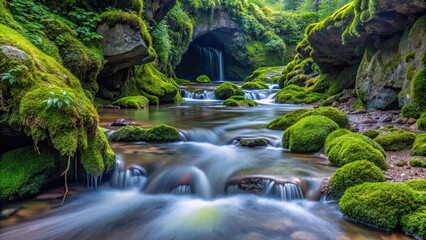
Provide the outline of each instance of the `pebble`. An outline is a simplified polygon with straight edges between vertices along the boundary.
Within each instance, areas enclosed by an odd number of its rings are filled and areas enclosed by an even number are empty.
[[[406,124],[409,125],[415,124],[417,120],[413,118],[411,118],[407,120]]]
[[[388,116],[384,117],[384,118],[379,121],[381,122],[391,122],[392,120],[393,119],[389,116]]]
[[[371,119],[367,119],[362,122],[364,124],[372,124],[377,123],[377,120]]]
[[[6,208],[8,209],[4,209],[1,211],[0,218],[2,219],[7,218],[11,216],[19,210],[16,208]]]
[[[122,119],[118,119],[114,121],[114,122],[109,125],[110,126],[133,126],[136,124],[132,122],[127,122],[123,117]]]
[[[396,122],[400,124],[404,124],[407,123],[408,119],[409,118],[399,118],[399,120],[398,118]]]

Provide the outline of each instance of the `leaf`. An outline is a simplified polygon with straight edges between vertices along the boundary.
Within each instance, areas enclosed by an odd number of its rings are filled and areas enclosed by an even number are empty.
[[[49,108],[53,105],[53,101],[50,97],[47,101],[47,107]]]
[[[71,104],[69,100],[64,100],[64,101],[69,107]]]
[[[57,103],[58,109],[61,109],[63,104],[62,101],[58,101]]]
[[[54,98],[53,100],[53,104],[56,104],[58,102],[58,98]]]
[[[7,75],[5,73],[1,79],[3,81],[8,79],[10,77]]]
[[[13,78],[9,78],[9,83],[12,84],[13,84],[15,80],[14,76]]]

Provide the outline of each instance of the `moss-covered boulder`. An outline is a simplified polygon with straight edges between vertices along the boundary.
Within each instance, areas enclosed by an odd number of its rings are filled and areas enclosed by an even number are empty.
[[[334,189],[338,195],[342,195],[347,188],[354,186],[367,182],[383,182],[386,180],[385,176],[381,170],[381,169],[376,166],[372,163],[368,161],[364,160],[361,160],[349,163],[338,169],[332,177],[331,182]]]
[[[338,129],[330,134],[326,139],[325,145],[326,147],[326,152],[328,152],[333,146],[341,141],[342,140],[337,138],[344,136],[349,137],[354,137],[359,139],[373,147],[373,148],[377,150],[385,157],[386,157],[386,155],[384,149],[376,142],[368,137],[361,134],[355,133],[350,131],[346,129]],[[344,137],[343,140],[345,139]]]
[[[386,183],[366,183],[352,187],[346,190],[339,202],[340,210],[347,216],[356,220],[379,227],[389,229],[395,229],[399,226],[401,216],[411,213],[417,206],[415,199],[416,196],[414,191],[410,188],[402,184],[398,183],[384,182]]]
[[[349,124],[349,120],[347,116],[340,109],[332,107],[321,107],[314,109],[307,112],[302,115],[301,118],[303,118],[307,116],[318,115],[324,116],[329,118],[337,123],[341,128],[346,128]]]
[[[417,167],[422,168],[426,167],[426,161],[422,160],[424,159],[418,158],[412,158],[411,160],[410,158],[410,162],[409,160],[411,166],[413,167]]]
[[[241,88],[247,90],[256,90],[265,89],[269,89],[269,86],[266,84],[262,82],[258,81],[255,81],[251,82],[245,82],[242,86]]]
[[[266,128],[273,130],[285,130],[294,124],[300,119],[303,114],[309,111],[310,110],[304,109],[300,109],[289,113],[284,114],[283,116],[274,120],[267,125]]]
[[[284,68],[285,67],[262,67],[257,69],[248,77],[247,77],[246,81],[251,82],[262,82],[277,83],[278,80]]]
[[[276,96],[275,101],[277,103],[299,104],[306,103],[312,103],[320,100],[325,98],[325,95],[320,93],[310,91],[305,89],[305,88],[294,85],[289,85],[278,92]]]
[[[426,109],[426,93],[425,95],[426,89],[426,67],[423,67],[414,77],[411,83],[412,103],[415,106],[421,111],[425,111]]]
[[[416,125],[418,129],[425,130],[426,130],[426,112],[425,112],[423,113],[422,113],[419,119],[417,119]]]
[[[381,133],[374,140],[382,146],[384,150],[389,151],[397,151],[403,149],[411,149],[415,140],[416,136],[414,133],[400,129],[392,128],[393,129],[378,131]]]
[[[253,148],[254,147],[266,147],[268,145],[268,141],[266,139],[262,138],[254,138],[252,139],[242,139],[238,144],[238,146]]]
[[[138,141],[153,142],[172,142],[180,140],[180,136],[179,131],[175,128],[167,125],[161,124],[148,129],[144,129],[139,127],[129,126],[123,127],[114,132],[110,137],[110,140],[114,142],[134,142]]]
[[[196,80],[197,83],[211,83],[211,79],[206,75],[201,75],[197,77]]]
[[[401,109],[401,113],[402,117],[407,118],[413,118],[418,119],[420,117],[421,113],[421,111],[417,106],[413,105],[406,105]]]
[[[127,96],[129,97],[124,97],[117,100],[112,104],[116,105],[126,108],[134,108],[139,109],[144,108],[148,108],[149,104],[149,100],[146,97],[142,96]]]
[[[55,158],[53,154],[45,150],[41,150],[39,154],[33,147],[26,147],[24,148],[20,148],[4,153],[0,155],[0,200],[11,200],[19,197],[20,198],[32,195],[38,193],[44,184],[53,179],[55,171]]]
[[[326,151],[329,161],[335,164],[336,166],[341,167],[348,163],[353,162],[359,160],[366,160],[373,163],[377,166],[382,169],[387,169],[388,167],[386,163],[385,156],[383,149],[379,146],[375,145],[371,139],[362,135],[358,134],[350,133],[352,134],[346,134],[328,141],[326,141]]]
[[[379,131],[375,130],[368,130],[364,132],[363,135],[369,137],[371,139],[375,139],[380,133]]]
[[[315,152],[319,151],[324,145],[326,139],[329,134],[340,127],[332,120],[328,118],[323,116],[316,115],[306,117],[300,120],[285,131],[282,142],[284,148],[288,148],[293,152],[300,152],[304,153]]]
[[[244,96],[244,91],[242,90],[236,85],[230,82],[224,82],[226,83],[222,83],[219,87],[214,90],[214,93],[217,99],[224,100],[225,100],[233,96]]]
[[[416,156],[426,156],[426,133],[422,133],[422,134],[417,135],[416,139],[415,139],[411,153],[411,155]]]
[[[403,216],[401,219],[401,223],[402,229],[403,231],[417,236],[421,239],[426,239],[426,207],[421,207],[421,208],[415,211]]]
[[[223,102],[223,105],[231,107],[251,107],[258,106],[258,103],[252,100],[248,99],[247,99],[243,96],[232,96]]]

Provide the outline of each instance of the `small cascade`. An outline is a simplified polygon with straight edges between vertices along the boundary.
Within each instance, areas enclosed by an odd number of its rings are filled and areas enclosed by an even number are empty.
[[[146,183],[147,179],[147,174],[145,169],[139,166],[134,165],[127,168],[124,168],[123,164],[122,162],[118,162],[111,179],[110,183],[113,188],[124,189],[133,189],[131,188],[143,189]]]
[[[201,58],[201,63],[203,67],[202,72],[209,76],[212,80],[217,81],[224,81],[225,79],[224,67],[223,54],[221,50],[219,49],[208,47],[204,47],[196,46],[196,47],[199,52],[200,60]]]
[[[245,95],[245,98],[252,100],[262,100],[268,98],[271,94],[271,90],[266,89],[264,90],[246,90],[244,91]]]
[[[299,199],[304,199],[302,191],[298,185],[294,183],[276,183],[275,181],[269,180],[263,180],[264,186],[264,190],[263,195],[267,196],[271,196],[282,200],[287,201]]]
[[[88,189],[92,189],[97,190],[98,188],[99,185],[100,187],[102,180],[102,174],[96,176],[86,171],[86,185]]]
[[[182,97],[187,99],[204,100],[215,100],[215,94],[212,92],[214,91],[202,90],[192,91],[188,91],[185,89],[181,89],[180,92]]]
[[[172,194],[179,195],[190,195],[192,194],[191,187],[190,185],[180,185],[176,187],[171,191]]]
[[[197,142],[201,142],[215,144],[220,144],[221,142],[218,132],[217,132],[213,130],[200,128],[196,128],[188,130],[184,130],[180,133],[182,134],[182,138],[184,141]]]

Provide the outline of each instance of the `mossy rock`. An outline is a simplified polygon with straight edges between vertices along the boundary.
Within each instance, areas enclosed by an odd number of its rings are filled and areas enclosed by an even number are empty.
[[[301,118],[303,118],[307,116],[318,115],[324,116],[329,118],[337,123],[341,128],[346,128],[349,124],[349,120],[347,116],[339,109],[332,107],[321,107],[314,109],[307,112],[302,115]]]
[[[401,113],[402,117],[407,118],[413,118],[418,119],[420,117],[421,113],[421,112],[417,106],[411,105],[406,105],[401,109]]]
[[[239,144],[238,145],[243,147],[247,147],[251,148],[256,147],[266,147],[268,145],[268,141],[266,139],[262,138],[256,138],[252,139],[244,139],[240,140]]]
[[[139,127],[129,126],[123,127],[114,132],[110,137],[110,140],[114,142],[134,142],[138,141],[153,142],[172,142],[180,140],[180,136],[179,131],[175,128],[167,125],[161,124],[148,129],[144,129]]]
[[[352,134],[346,134],[328,141],[326,141],[326,152],[328,156],[329,161],[335,164],[336,166],[341,167],[348,163],[353,162],[359,160],[366,160],[373,163],[377,166],[382,169],[387,169],[388,167],[386,163],[384,151],[383,153],[381,147],[373,144],[371,144],[372,140],[369,138],[359,134],[350,133]]]
[[[426,66],[419,71],[417,73],[414,77],[411,83],[411,90],[412,104],[418,108],[422,111],[426,110],[426,93],[425,95],[426,89]]]
[[[372,163],[368,161],[364,160],[360,160],[353,162],[349,163],[338,169],[332,177],[331,181],[333,188],[337,193],[338,195],[342,195],[347,188],[354,186],[367,182],[383,182],[386,180],[385,176],[381,170],[381,169],[376,166]]]
[[[382,146],[384,150],[389,151],[396,151],[404,149],[411,149],[415,140],[416,136],[414,133],[400,129],[395,129],[395,131],[385,131],[380,133],[374,140]]]
[[[401,219],[401,223],[402,229],[404,232],[412,234],[417,236],[421,239],[426,239],[426,207],[421,207],[421,208],[415,211],[403,216]]]
[[[422,160],[424,159],[418,158],[412,158],[411,160],[410,158],[410,162],[409,160],[411,166],[413,167],[424,168],[426,167],[426,161]]]
[[[306,117],[300,120],[285,131],[282,142],[284,148],[289,148],[293,152],[299,152],[303,153],[316,152],[320,150],[324,145],[326,139],[329,134],[340,127],[332,120],[323,116],[315,115]]]
[[[340,139],[337,138],[344,136],[348,137],[349,136],[353,137],[358,138],[366,143],[370,145],[375,149],[379,151],[385,158],[386,156],[384,149],[378,144],[378,143],[366,136],[356,133],[350,131],[346,129],[339,129],[333,132],[327,137],[325,145],[326,145],[326,152],[330,150],[336,143],[339,143]],[[361,160],[363,159],[359,159],[357,160]]]
[[[356,220],[379,227],[387,229],[396,229],[399,225],[401,216],[411,213],[417,206],[415,200],[416,194],[411,188],[399,183],[383,182],[385,183],[366,183],[352,187],[346,190],[339,202],[341,212],[347,216]]]
[[[234,84],[229,82],[224,82],[226,83],[222,83],[219,87],[214,90],[214,93],[217,99],[224,100],[225,100],[233,96],[244,96],[244,91],[240,89],[237,85]]]
[[[300,119],[303,114],[309,111],[310,110],[304,109],[300,109],[289,113],[284,114],[283,116],[274,120],[267,125],[266,128],[273,130],[285,130],[294,124]]]
[[[426,133],[422,133],[422,134],[417,135],[416,139],[415,139],[411,153],[411,155],[416,156],[426,156]]]
[[[380,134],[379,131],[375,130],[367,130],[367,131],[363,133],[363,135],[369,137],[370,139],[374,139]]]
[[[275,101],[277,103],[299,104],[306,103],[311,103],[316,102],[325,98],[326,96],[323,94],[315,92],[311,92],[306,90],[302,87],[301,87],[294,85],[289,85],[278,92],[276,96]]]
[[[421,118],[417,119],[416,125],[418,129],[425,130],[426,130],[426,112],[423,112],[420,117]]]
[[[148,108],[149,104],[149,100],[146,97],[142,96],[127,96],[129,97],[124,97],[115,101],[113,104],[121,107],[128,108],[134,108],[139,109],[144,108]]]
[[[254,90],[269,89],[269,86],[266,84],[262,82],[257,82],[253,81],[255,82],[245,82],[242,86],[241,88],[247,90]]]
[[[252,100],[248,99],[247,99],[243,96],[232,96],[223,102],[223,105],[230,107],[251,107],[258,106],[258,103]]]
[[[197,83],[211,83],[211,79],[206,75],[201,75],[197,77],[196,80]]]
[[[405,185],[411,188],[416,191],[421,191],[426,192],[426,179],[411,179],[413,180],[409,180],[405,182],[404,181],[404,186]]]
[[[25,148],[20,148],[4,153],[0,155],[0,200],[11,200],[28,196],[38,193],[44,184],[53,179],[55,166],[55,158],[53,154],[42,149],[39,154],[33,147],[23,147]]]

